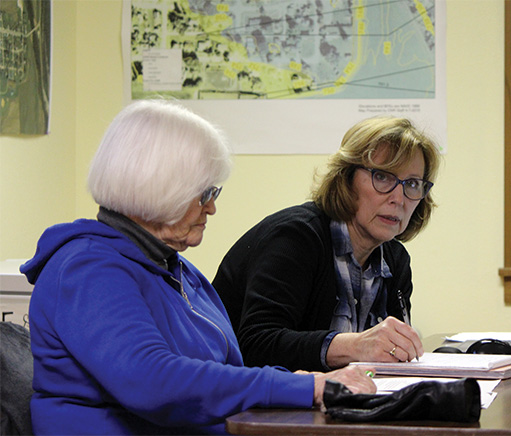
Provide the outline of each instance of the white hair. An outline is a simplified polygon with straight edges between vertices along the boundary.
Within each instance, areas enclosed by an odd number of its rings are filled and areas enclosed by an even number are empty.
[[[127,216],[136,217],[145,221],[160,224],[173,224],[183,217],[193,199],[198,197],[208,187],[222,184],[231,173],[231,154],[225,138],[221,131],[204,119],[176,103],[163,100],[140,100],[124,108],[114,119],[108,128],[91,163],[88,178],[88,186],[93,198],[99,205]]]

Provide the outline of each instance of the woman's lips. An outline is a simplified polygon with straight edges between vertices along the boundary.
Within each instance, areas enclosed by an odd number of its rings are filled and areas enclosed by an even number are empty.
[[[399,224],[401,220],[398,217],[389,215],[379,215],[379,218],[383,221],[392,225]]]

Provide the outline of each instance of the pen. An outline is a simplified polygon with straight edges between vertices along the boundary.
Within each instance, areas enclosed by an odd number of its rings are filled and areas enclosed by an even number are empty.
[[[404,321],[407,325],[411,326],[410,318],[403,297],[401,290],[397,290],[397,296],[402,313]]]
[[[411,323],[409,314],[407,308],[405,304],[401,290],[397,290],[397,296],[402,313],[404,322],[409,326],[411,327]],[[416,356],[416,359],[419,360],[419,356]]]

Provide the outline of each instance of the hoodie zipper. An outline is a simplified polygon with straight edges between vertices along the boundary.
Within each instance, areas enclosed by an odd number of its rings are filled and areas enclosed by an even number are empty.
[[[182,263],[180,260],[179,264],[180,268],[180,277],[181,281],[172,276],[169,277],[179,285],[180,293],[181,295],[187,303],[190,308],[195,314],[203,319],[209,323],[220,332],[225,342],[227,350],[226,357],[226,361],[230,349],[228,341],[222,329],[214,322],[208,318],[197,311],[192,305],[184,289],[183,282],[182,267]]]

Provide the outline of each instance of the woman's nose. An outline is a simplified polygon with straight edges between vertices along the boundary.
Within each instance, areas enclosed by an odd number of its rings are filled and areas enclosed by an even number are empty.
[[[398,184],[389,194],[389,201],[402,205],[404,204],[405,200],[404,190],[404,186],[402,184]]]
[[[212,198],[203,206],[203,209],[206,213],[210,215],[214,215],[216,212],[216,207],[215,200],[216,199]]]

